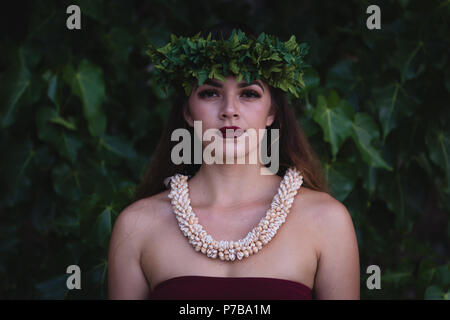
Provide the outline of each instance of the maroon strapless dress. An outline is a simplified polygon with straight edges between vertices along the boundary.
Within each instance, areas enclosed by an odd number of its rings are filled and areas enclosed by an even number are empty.
[[[150,300],[312,300],[312,289],[301,283],[289,280],[275,278],[257,277],[224,277],[202,276],[181,276],[169,279],[158,284],[151,293]]]

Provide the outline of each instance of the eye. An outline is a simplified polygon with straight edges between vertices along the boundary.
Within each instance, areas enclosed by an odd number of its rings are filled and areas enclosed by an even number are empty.
[[[205,90],[201,91],[198,95],[202,98],[206,98],[204,97],[208,98],[213,97],[213,94],[217,94],[218,93],[214,90]]]
[[[250,98],[259,98],[260,96],[260,94],[253,90],[247,90],[243,91],[243,94]]]

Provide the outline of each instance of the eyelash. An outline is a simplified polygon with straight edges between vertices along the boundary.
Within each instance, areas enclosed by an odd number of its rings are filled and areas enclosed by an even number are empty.
[[[208,89],[201,91],[198,95],[202,98],[209,98],[212,96],[208,96],[208,93],[216,93],[217,95],[217,91],[215,90]],[[259,98],[260,96],[256,91],[250,90],[246,90],[242,92],[245,94],[251,93],[251,97],[249,98]]]

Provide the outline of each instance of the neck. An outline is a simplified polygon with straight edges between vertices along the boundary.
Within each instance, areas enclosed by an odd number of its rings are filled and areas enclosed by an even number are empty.
[[[274,196],[281,180],[277,175],[270,174],[269,170],[260,164],[256,165],[240,165],[215,164],[211,165],[202,165],[198,172],[189,182],[191,197],[194,193],[196,201],[210,206],[225,207],[241,203],[245,203],[270,198]],[[262,169],[266,174],[261,174]]]

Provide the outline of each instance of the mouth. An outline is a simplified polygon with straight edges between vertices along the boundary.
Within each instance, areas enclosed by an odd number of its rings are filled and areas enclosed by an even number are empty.
[[[236,126],[225,126],[219,129],[222,134],[222,137],[225,138],[236,138],[240,136],[246,131],[241,128]]]

